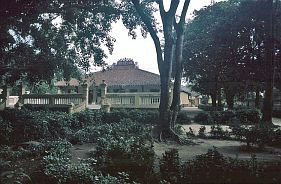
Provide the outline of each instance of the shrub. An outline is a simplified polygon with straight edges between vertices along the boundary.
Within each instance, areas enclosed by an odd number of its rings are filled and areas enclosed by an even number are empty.
[[[208,124],[211,123],[211,118],[209,114],[210,113],[203,112],[198,113],[194,118],[194,121],[198,123]]]
[[[52,148],[48,151],[48,155],[44,156],[42,164],[43,170],[47,180],[51,183],[81,183],[86,184],[95,183],[99,184],[108,183],[116,183],[118,184],[127,183],[127,179],[123,177],[126,175],[123,172],[118,178],[107,175],[108,176],[104,176],[96,169],[96,160],[92,159],[82,160],[80,163],[76,164],[70,162],[70,158],[69,149],[71,145],[66,141],[57,141],[52,144]]]
[[[111,175],[116,176],[121,172],[128,173],[132,180],[144,180],[145,173],[151,173],[153,168],[154,160],[154,152],[150,147],[145,144],[149,138],[148,134],[150,133],[145,126],[135,122],[133,122],[129,119],[123,119],[120,123],[110,124],[107,126],[111,127],[106,129],[107,132],[102,134],[97,141],[97,146],[96,151],[91,154],[92,158],[97,159],[97,164],[103,173],[106,173]]]
[[[240,123],[245,124],[255,124],[260,123],[261,119],[261,114],[260,110],[256,109],[241,109],[236,111],[236,116],[240,121]]]
[[[263,162],[258,162],[255,156],[253,155],[251,160],[248,161],[228,158],[225,157],[221,154],[215,149],[210,150],[205,154],[199,155],[193,160],[189,161],[183,165],[181,183],[246,183],[274,183],[279,182],[281,178],[280,174],[281,170],[281,161]]]
[[[22,110],[9,110],[1,112],[1,116],[6,123],[8,123],[10,130],[8,140],[8,144],[15,144],[28,141],[35,140],[39,140],[43,138],[46,140],[54,140],[60,138],[68,138],[72,133],[70,127],[73,120],[71,115],[61,112],[36,111]]]
[[[176,124],[175,127],[175,132],[180,135],[183,134],[185,129],[183,128],[184,127],[178,124]]]
[[[181,110],[178,114],[177,119],[177,123],[182,124],[190,124],[191,123],[191,119],[188,115],[188,112],[182,111]]]
[[[235,117],[235,113],[232,111],[213,111],[210,113],[213,121],[213,123],[218,124],[228,124],[232,123],[233,118]]]
[[[219,125],[213,125],[212,124],[211,129],[209,133],[210,133],[210,138],[221,139],[225,139],[230,138],[230,134],[227,130],[223,130],[221,126]]]
[[[278,145],[281,140],[280,131],[279,129],[274,130],[274,128],[272,127],[260,124],[261,125],[247,126],[235,126],[231,128],[232,130],[232,134],[238,139],[243,142],[246,142],[247,146],[248,147],[257,146],[260,148],[264,148],[265,145],[272,145],[276,144]]]
[[[210,150],[205,154],[200,155],[196,156],[195,160],[189,161],[183,166],[183,183],[223,183],[224,179],[224,172],[226,168],[227,170],[227,161],[215,148],[214,150]]]
[[[97,124],[97,123],[101,123],[103,121],[103,117],[105,114],[105,112],[98,110],[84,110],[86,111],[77,112],[79,113],[74,113],[72,118],[73,118],[71,122],[71,128],[77,130],[81,129],[81,128]]]
[[[98,145],[96,151],[92,154],[93,158],[97,159],[97,164],[103,173],[107,173],[116,177],[120,172],[124,172],[129,174],[132,180],[143,180],[144,174],[152,171],[154,162],[154,153],[152,149],[148,147],[143,143],[138,141],[138,137],[131,137],[129,138],[121,137],[121,139],[117,139],[110,136],[106,137],[108,138],[103,138],[98,141]]]
[[[189,126],[189,130],[190,131],[186,132],[187,137],[191,137],[189,138],[195,137],[195,134],[192,128],[190,127]]]
[[[201,126],[199,129],[198,133],[198,137],[201,138],[206,138],[206,133],[205,135],[206,131],[205,133],[206,129],[206,127],[205,126]]]
[[[203,110],[206,111],[212,111],[216,108],[212,107],[212,105],[204,104],[199,104],[198,108]]]
[[[12,128],[13,128],[10,122],[8,121],[3,120],[1,116],[0,117],[0,145],[7,144],[10,142],[11,134],[13,130]]]
[[[133,122],[134,121],[144,124],[157,124],[158,120],[159,114],[157,110],[130,110],[128,114],[128,117],[126,118],[130,118]]]
[[[259,110],[255,109],[239,109],[235,111],[229,111],[231,110],[225,111],[211,111],[210,114],[206,113],[207,112],[202,112],[195,116],[194,119],[195,122],[206,124],[231,124],[229,125],[238,124],[256,124],[260,122],[261,118],[261,114]]]
[[[172,183],[178,183],[181,176],[181,168],[179,155],[177,149],[172,149],[168,151],[167,151],[163,154],[163,158],[160,161],[160,172],[164,180],[169,182]]]
[[[1,174],[0,182],[3,183],[9,184],[10,183],[15,183],[19,184],[26,183],[23,181],[27,180],[31,181],[31,179],[24,169],[22,168],[16,168],[18,169],[6,171],[2,173]]]

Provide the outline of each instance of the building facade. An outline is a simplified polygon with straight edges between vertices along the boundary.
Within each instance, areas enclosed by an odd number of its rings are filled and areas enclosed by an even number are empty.
[[[156,74],[140,69],[137,64],[133,60],[129,59],[123,59],[112,65],[109,69],[89,74],[80,82],[76,79],[72,79],[68,82],[62,81],[57,82],[56,85],[58,88],[58,93],[78,93],[82,90],[81,85],[85,83],[88,87],[88,100],[87,98],[89,104],[108,104],[112,108],[158,108],[160,103],[160,76]],[[191,93],[184,88],[181,91],[181,106],[192,106],[198,105],[199,101],[196,103],[192,103]],[[198,96],[194,97],[198,99]]]

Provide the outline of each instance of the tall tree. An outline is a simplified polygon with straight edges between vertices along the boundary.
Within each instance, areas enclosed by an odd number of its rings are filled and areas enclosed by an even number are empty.
[[[111,29],[111,23],[121,16],[115,1],[102,1],[104,0],[95,1],[57,0],[59,1],[47,0],[38,1],[34,0],[5,0],[0,9],[0,14],[1,20],[0,25],[0,51],[1,73],[11,73],[9,72],[28,75],[30,79],[52,78],[55,70],[64,70],[64,77],[69,77],[73,70],[78,66],[85,70],[89,69],[90,65],[103,65],[106,56],[101,46],[103,44],[107,46],[110,52],[112,52],[114,39],[108,34]],[[18,79],[14,74],[12,79]],[[35,76],[36,72],[40,75]],[[4,76],[11,76],[9,74]]]
[[[274,55],[278,56],[279,50],[276,37],[273,37],[268,28],[267,22],[273,17],[268,15],[270,11],[268,1],[259,0],[255,1],[237,0],[217,3],[198,12],[194,20],[190,23],[187,35],[187,48],[191,48],[185,53],[186,61],[186,73],[192,78],[198,81],[208,80],[217,74],[211,70],[211,65],[219,66],[219,81],[224,90],[229,107],[232,108],[233,104],[233,98],[238,91],[248,93],[250,90],[256,92],[256,106],[259,107],[259,97],[265,83],[267,83],[267,89],[272,89],[273,85],[273,77],[274,73],[273,66],[274,59],[267,59]],[[272,96],[270,98],[266,97],[264,102],[267,107],[263,111],[263,116],[267,116],[271,110],[268,107],[268,102],[272,103]],[[202,30],[200,34],[196,34],[198,30]],[[272,90],[266,95],[272,94]],[[279,26],[278,21],[276,21],[276,25]],[[269,49],[270,53],[266,54]],[[269,45],[271,47],[266,49]],[[205,85],[200,87],[207,87]]]
[[[159,111],[159,125],[157,128],[157,134],[161,140],[162,137],[168,138],[166,137],[178,138],[174,130],[176,118],[179,109],[180,95],[179,97],[180,92],[182,73],[182,56],[186,14],[189,6],[190,0],[184,0],[180,15],[177,17],[177,11],[179,8],[180,0],[171,0],[167,12],[165,9],[163,0],[150,1],[142,0],[131,0],[137,12],[144,24],[152,38],[155,46],[157,57],[158,68],[160,73],[161,87],[161,93]],[[153,19],[147,14],[146,10],[146,6],[148,2],[153,2],[157,3],[158,9],[160,13],[162,23],[164,39],[164,45],[162,49],[161,45],[160,40],[155,27],[153,23]],[[175,79],[173,84],[171,83],[172,75],[172,67],[176,68]],[[171,96],[170,92],[173,88],[173,97],[171,101]],[[173,66],[173,60],[175,57],[175,65]]]
[[[274,71],[275,73],[274,66],[274,42],[273,37],[274,39],[273,17],[274,13],[273,12],[273,0],[262,0],[261,2],[264,6],[264,12],[263,12],[265,24],[265,33],[266,37],[264,42],[265,52],[265,63],[266,61],[265,70],[266,74],[267,72],[266,78],[266,82],[265,95],[263,107],[263,115],[262,120],[266,123],[271,124],[272,122],[273,102],[273,93]]]

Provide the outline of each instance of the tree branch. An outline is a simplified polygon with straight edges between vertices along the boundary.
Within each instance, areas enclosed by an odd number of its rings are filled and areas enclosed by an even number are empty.
[[[161,17],[165,17],[166,13],[165,9],[164,8],[163,0],[158,0],[157,2],[159,6],[160,13]]]
[[[185,22],[185,20],[187,12],[190,2],[190,0],[185,0],[185,2],[182,10],[180,19],[179,24],[184,24]]]
[[[140,1],[138,0],[131,0],[132,4],[133,3],[136,10],[139,15],[146,26],[153,40],[155,47],[157,55],[157,60],[159,72],[161,73],[161,67],[160,67],[162,62],[163,62],[162,50],[159,38],[155,29],[154,29],[150,19],[144,12],[140,5]],[[160,0],[161,3],[162,0]]]
[[[170,8],[169,9],[168,14],[175,15],[176,14],[176,10],[177,10],[179,4],[179,0],[171,0]]]
[[[183,27],[185,23],[185,20],[187,12],[190,2],[190,0],[185,0],[183,8],[181,14],[180,19],[178,23],[176,21],[176,16],[174,19],[174,27],[177,32],[180,31],[180,28],[184,28]]]

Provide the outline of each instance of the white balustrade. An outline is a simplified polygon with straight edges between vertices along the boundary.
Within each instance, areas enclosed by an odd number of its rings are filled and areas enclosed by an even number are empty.
[[[134,105],[135,103],[135,98],[134,96],[130,96],[126,97],[127,96],[124,96],[120,97],[113,97],[109,98],[110,100],[109,99],[110,104],[115,105]]]
[[[50,103],[49,100],[49,98],[25,98],[24,100],[24,104],[40,105],[45,105]]]
[[[152,92],[144,92],[142,93],[107,93],[106,96],[107,100],[108,98],[109,105],[113,108],[158,108],[160,103],[160,93]]]
[[[82,94],[58,94],[54,95],[50,94],[39,95],[33,94],[26,94],[21,98],[23,98],[23,102],[24,104],[39,105],[68,105],[73,103],[73,104],[77,105],[82,103],[85,99]]]

